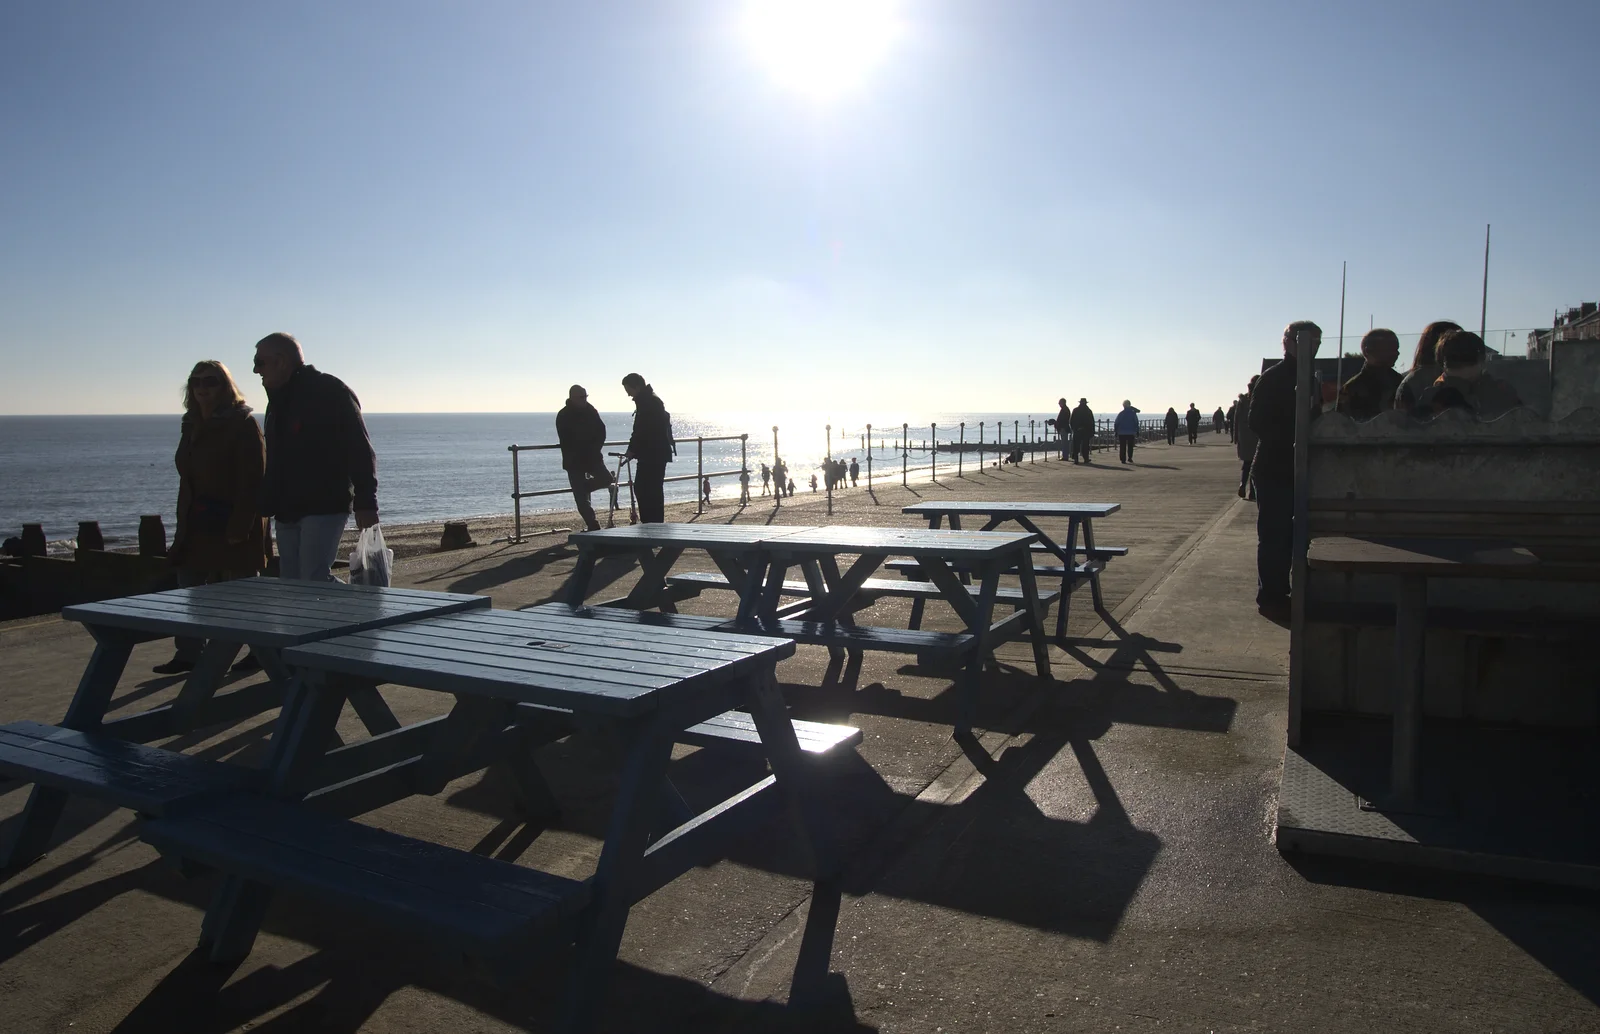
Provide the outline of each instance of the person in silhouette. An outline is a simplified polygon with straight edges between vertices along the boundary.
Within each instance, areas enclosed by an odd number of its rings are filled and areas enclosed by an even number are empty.
[[[621,383],[636,405],[632,434],[624,458],[635,460],[634,489],[641,521],[645,523],[659,523],[664,521],[664,489],[665,467],[671,461],[675,447],[669,413],[651,385],[638,373],[629,373]]]
[[[1169,407],[1164,419],[1164,427],[1169,445],[1174,445],[1181,421],[1174,408]]]
[[[1282,342],[1285,357],[1261,373],[1251,396],[1247,423],[1258,439],[1250,475],[1257,494],[1258,506],[1258,590],[1256,600],[1260,613],[1279,621],[1287,620],[1291,590],[1290,575],[1293,541],[1294,455],[1296,414],[1297,336],[1305,333],[1313,357],[1321,342],[1321,328],[1312,321],[1297,321],[1284,328]],[[1320,400],[1312,398],[1311,414],[1314,418],[1320,409]]]
[[[858,487],[859,467],[856,458],[852,456],[848,468],[851,487]]]
[[[1418,398],[1417,415],[1432,416],[1451,408],[1466,409],[1478,417],[1493,419],[1520,405],[1521,401],[1512,385],[1482,370],[1487,349],[1480,336],[1467,331],[1456,331],[1442,337],[1436,350],[1444,371]]]
[[[1257,437],[1249,426],[1248,420],[1251,396],[1259,380],[1258,375],[1252,377],[1248,384],[1247,392],[1240,397],[1236,405],[1235,425],[1236,435],[1236,454],[1242,463],[1238,496],[1252,500],[1257,498],[1250,475],[1253,458],[1257,445]]]
[[[305,363],[300,343],[286,333],[273,333],[256,343],[254,368],[268,394],[264,436],[266,452],[259,513],[275,519],[281,579],[334,582],[331,569],[352,510],[359,530],[378,524],[376,459],[361,413],[359,399],[342,381]]]
[[[258,510],[265,455],[262,433],[227,367],[218,360],[205,360],[194,365],[184,390],[184,410],[175,462],[179,475],[176,533],[167,559],[175,568],[180,588],[258,575],[266,566],[265,523]],[[177,637],[172,659],[151,669],[158,674],[175,674],[193,669],[204,645],[202,638]],[[251,655],[234,667],[245,671],[258,666]]]
[[[760,472],[762,484],[761,495],[764,496],[768,494],[771,475],[771,470],[764,462],[760,464]]]
[[[1200,412],[1192,401],[1185,415],[1188,439],[1189,444],[1196,444],[1202,417]]]
[[[787,467],[781,458],[775,457],[772,471],[774,482],[774,498],[780,501],[785,495],[787,472]]]
[[[1214,433],[1220,434],[1224,430],[1225,420],[1225,413],[1220,406],[1213,412],[1212,419]]]
[[[1391,409],[1403,378],[1394,368],[1399,356],[1400,342],[1394,331],[1386,328],[1376,328],[1363,335],[1360,348],[1363,358],[1362,368],[1340,387],[1337,409],[1357,421],[1370,420]]]
[[[557,415],[555,421],[563,468],[566,472],[578,512],[588,530],[599,530],[600,526],[591,503],[591,492],[603,488],[610,489],[614,479],[603,458],[602,451],[606,436],[606,427],[602,418],[588,400],[586,388],[575,384],[570,387],[567,401]]]
[[[1060,458],[1064,461],[1068,459],[1072,451],[1071,446],[1071,417],[1072,411],[1064,397],[1058,400],[1058,412],[1053,422],[1060,440]]]
[[[1409,412],[1414,412],[1419,395],[1442,374],[1442,365],[1437,354],[1438,343],[1445,335],[1463,329],[1454,322],[1441,320],[1428,324],[1421,333],[1410,368],[1402,378],[1393,402],[1393,407]]]
[[[1132,406],[1130,400],[1124,400],[1122,409],[1114,420],[1114,428],[1119,444],[1119,460],[1123,463],[1132,463],[1135,444],[1138,432],[1138,409]]]
[[[1080,397],[1079,403],[1069,415],[1069,424],[1072,440],[1072,456],[1075,463],[1090,463],[1092,443],[1095,435],[1095,417],[1087,402],[1086,398]]]
[[[750,491],[750,472],[746,469],[742,469],[739,476],[740,488],[740,495],[739,502],[741,506],[747,505],[751,502]]]

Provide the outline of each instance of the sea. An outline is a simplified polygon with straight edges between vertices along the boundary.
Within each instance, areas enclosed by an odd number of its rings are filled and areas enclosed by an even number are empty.
[[[23,523],[41,523],[54,552],[72,548],[80,521],[98,521],[108,549],[134,545],[141,515],[161,515],[170,537],[174,529],[178,479],[174,464],[180,418],[175,415],[0,416],[0,538],[19,535]],[[418,523],[512,513],[513,459],[509,447],[555,444],[554,413],[424,414],[367,413],[365,419],[378,459],[380,512],[387,523]],[[693,500],[700,470],[712,476],[714,497],[737,496],[741,450],[752,471],[752,492],[759,492],[759,464],[773,462],[774,436],[800,492],[828,454],[866,466],[866,419],[829,421],[827,414],[742,414],[702,417],[673,413],[673,430],[679,440],[677,458],[668,469],[667,500]],[[874,470],[899,474],[902,423],[910,451],[906,465],[914,471],[929,466],[928,442],[977,441],[981,429],[986,442],[995,442],[998,427],[1005,441],[1025,440],[1046,435],[1045,414],[987,413],[921,413],[872,424]],[[523,513],[570,509],[572,501],[556,448],[516,452],[517,479],[522,493],[552,492],[522,499]],[[618,453],[631,430],[632,413],[602,413]],[[939,468],[956,463],[950,453],[938,453]]]

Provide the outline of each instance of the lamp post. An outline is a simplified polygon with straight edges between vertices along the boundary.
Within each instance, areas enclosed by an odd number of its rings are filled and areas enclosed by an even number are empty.
[[[779,479],[777,475],[777,469],[780,463],[778,448],[778,425],[772,425],[774,448],[774,456],[775,506],[781,506],[784,490],[784,479]]]
[[[930,428],[930,470],[932,482],[937,483],[936,458],[937,448],[936,423],[931,423]]]
[[[867,470],[869,493],[870,495],[872,491],[872,461],[873,455],[872,440],[872,426],[869,422],[866,426],[866,433],[867,448],[866,452],[867,460]]]
[[[958,478],[963,478],[964,442],[964,421],[959,423],[958,460]]]
[[[903,487],[908,487],[908,423],[903,423],[902,428],[902,477]]]
[[[831,516],[833,512],[832,507],[833,485],[833,471],[831,457],[831,424],[825,425],[826,433],[825,470],[825,482],[827,494],[827,514]]]

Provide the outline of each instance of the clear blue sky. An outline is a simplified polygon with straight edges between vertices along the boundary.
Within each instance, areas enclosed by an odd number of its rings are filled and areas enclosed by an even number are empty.
[[[1295,317],[1337,330],[1340,261],[1350,260],[1349,325],[1414,333],[1435,317],[1477,326],[1484,223],[1495,224],[1488,327],[1547,326],[1552,310],[1598,297],[1596,81],[1585,67],[1600,30],[1600,3],[1089,3],[1070,0],[904,0],[877,61],[837,95],[820,99],[786,80],[747,34],[745,0],[260,4],[15,0],[0,7],[0,413],[174,412],[177,387],[196,358],[226,360],[259,406],[265,398],[249,370],[252,342],[273,329],[296,333],[316,365],[347,379],[372,411],[552,410],[579,380],[602,409],[626,409],[620,375],[639,369],[680,412],[816,407],[821,412],[1044,411],[1063,393],[1108,410],[1127,395],[1147,409],[1230,398]]]

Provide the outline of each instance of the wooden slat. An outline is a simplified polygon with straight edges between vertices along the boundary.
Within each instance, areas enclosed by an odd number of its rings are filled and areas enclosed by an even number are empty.
[[[537,609],[517,612],[495,611],[463,616],[447,621],[429,621],[412,623],[404,628],[411,629],[462,628],[493,635],[530,637],[545,634],[553,634],[573,642],[617,642],[617,632],[601,632],[586,617],[575,614],[566,605],[552,604]],[[631,636],[652,649],[692,655],[721,656],[729,657],[766,652],[771,644],[758,639],[741,640],[737,636],[698,634],[665,637],[650,631],[641,631]]]
[[[1018,515],[1033,517],[1104,517],[1120,511],[1120,504],[1095,502],[994,501],[945,501],[913,504],[902,508],[902,513],[921,516],[974,515],[989,517],[1008,517]]]
[[[779,537],[765,542],[766,547],[781,554],[800,555],[855,553],[874,553],[903,556],[936,556],[946,559],[983,559],[1012,550],[1024,549],[1036,539],[1035,534],[1024,532],[988,532],[841,526],[828,526]]]
[[[754,721],[747,712],[729,711],[684,730],[677,737],[678,742],[709,747],[743,746],[764,749]],[[800,749],[813,755],[824,755],[841,747],[858,745],[863,739],[861,729],[850,726],[791,720]]]

